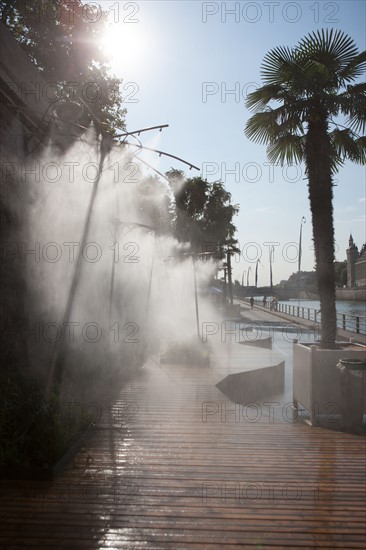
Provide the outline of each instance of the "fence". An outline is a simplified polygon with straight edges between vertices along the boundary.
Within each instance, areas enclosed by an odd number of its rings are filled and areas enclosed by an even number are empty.
[[[316,309],[295,305],[278,303],[274,306],[269,302],[267,302],[265,307],[274,311],[280,312],[288,315],[317,323],[321,323],[321,311]],[[360,334],[366,334],[366,316],[354,315],[346,313],[337,313],[337,327],[341,329]],[[255,305],[263,306],[262,301],[255,300]],[[249,298],[244,300],[249,302]]]

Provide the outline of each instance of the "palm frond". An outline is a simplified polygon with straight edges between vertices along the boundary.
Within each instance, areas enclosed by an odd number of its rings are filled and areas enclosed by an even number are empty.
[[[267,154],[268,158],[271,163],[280,163],[281,165],[295,163],[300,163],[304,158],[304,149],[302,136],[294,135],[290,133],[286,133],[278,138],[277,140],[269,144],[267,148]]]
[[[340,73],[346,66],[350,64],[359,53],[354,40],[342,31],[338,29],[322,29],[311,33],[299,41],[299,50],[307,57],[324,64],[332,65],[337,67],[337,72]]]
[[[335,150],[339,156],[345,158],[351,155],[356,153],[357,149],[354,139],[355,139],[355,136],[351,130],[347,128],[343,129],[336,128],[329,134],[332,142],[334,146]]]
[[[358,157],[352,160],[355,160],[353,161],[359,164],[364,165],[366,164],[366,136],[361,136],[355,140],[358,148]]]
[[[257,111],[246,123],[245,133],[251,140],[267,145],[267,154],[270,162],[301,162],[304,158],[308,127],[310,123],[324,127],[334,118],[342,114],[348,117],[349,128],[342,130],[338,128],[324,137],[330,147],[330,161],[329,168],[333,176],[346,158],[359,163],[365,163],[365,137],[359,137],[356,133],[366,128],[366,84],[350,84],[361,75],[366,65],[366,52],[359,52],[353,39],[341,31],[332,29],[324,29],[311,33],[300,41],[295,48],[275,47],[265,57],[262,64],[263,86],[248,96],[247,106],[252,110]],[[272,110],[268,104],[273,100],[282,103]]]
[[[294,134],[303,134],[304,130],[303,125],[308,106],[308,101],[300,101],[292,103],[286,103],[270,111],[272,119],[277,125],[276,132],[278,134],[290,132]]]
[[[272,110],[267,110],[263,112],[259,112],[253,115],[247,122],[245,129],[245,135],[257,143],[266,144],[272,141],[277,136],[278,126]]]
[[[261,69],[261,75],[264,82],[268,85],[285,85],[289,82],[295,82],[300,81],[303,77],[301,68],[293,54],[293,50],[286,47],[277,47],[270,51],[264,58]]]
[[[352,85],[347,85],[347,91],[337,96],[337,102],[341,113],[348,116],[348,122],[352,130],[356,132],[365,131],[366,127],[366,83],[362,83],[351,86]]]
[[[330,137],[333,148],[337,156],[343,160],[347,159],[360,164],[365,164],[366,154],[366,136],[358,137],[349,128],[341,129],[336,128],[330,133]]]
[[[364,82],[353,85],[348,85],[347,88],[347,94],[355,96],[356,95],[362,94],[366,94],[366,83]]]
[[[266,85],[259,88],[253,92],[249,94],[246,102],[246,106],[251,110],[256,111],[264,109],[270,101],[280,100],[282,96],[283,90],[283,86],[278,84],[271,85]]]
[[[366,50],[357,55],[340,71],[339,76],[343,85],[346,83],[353,82],[355,79],[364,75],[366,68]]]

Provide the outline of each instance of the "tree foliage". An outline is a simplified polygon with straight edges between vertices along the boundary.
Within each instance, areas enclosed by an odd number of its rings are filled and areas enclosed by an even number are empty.
[[[336,284],[338,287],[342,287],[346,285],[347,285],[347,261],[344,261],[340,262],[336,261],[335,264],[335,276]]]
[[[0,0],[1,18],[27,54],[42,73],[47,82],[52,84],[50,90],[55,90],[55,100],[67,98],[87,105],[79,124],[87,124],[92,119],[92,113],[106,131],[111,131],[125,128],[125,110],[122,106],[122,99],[119,93],[120,80],[110,75],[108,64],[108,60],[101,46],[103,37],[108,28],[107,13],[94,3],[82,4],[81,0],[37,0],[37,2],[26,2],[22,0]]]
[[[160,234],[171,234],[172,224],[172,209],[170,191],[167,184],[160,178],[156,175],[149,175],[151,176],[142,177],[136,185],[136,194],[138,202],[138,207],[143,214],[142,218],[147,225],[149,225]]]
[[[173,221],[175,235],[180,241],[189,242],[196,253],[207,252],[215,252],[217,257],[221,257],[225,247],[237,243],[234,237],[236,229],[232,219],[239,211],[239,206],[231,204],[231,195],[220,181],[210,182],[200,177],[186,178],[182,171],[171,169],[167,174],[175,200],[175,217]]]

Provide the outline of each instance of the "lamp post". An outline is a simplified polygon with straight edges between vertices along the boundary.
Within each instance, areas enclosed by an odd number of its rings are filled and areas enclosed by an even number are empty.
[[[100,146],[100,156],[97,173],[93,185],[90,197],[82,233],[79,250],[68,294],[65,308],[62,319],[62,326],[69,321],[74,303],[77,288],[79,283],[82,267],[82,255],[89,233],[94,204],[100,180],[102,175],[104,162],[110,151],[112,146],[112,140],[108,134],[102,134]],[[55,383],[60,384],[61,382],[64,369],[64,354],[65,350],[63,332],[60,338],[56,341],[48,371],[45,392],[46,399],[48,399]]]
[[[301,266],[302,246],[302,227],[306,222],[306,218],[303,216],[301,219],[299,237],[299,248],[298,267],[298,279],[297,281],[298,285],[298,290],[299,292],[300,284],[300,278]]]
[[[249,285],[249,275],[252,269],[251,266],[249,266],[247,274],[247,288]]]
[[[259,258],[256,263],[255,278],[255,286],[257,289],[258,283],[257,285],[258,281],[258,265],[260,262]]]
[[[274,246],[272,245],[270,249],[269,255],[270,269],[270,286],[271,292],[273,289],[273,274],[272,267],[274,256]]]

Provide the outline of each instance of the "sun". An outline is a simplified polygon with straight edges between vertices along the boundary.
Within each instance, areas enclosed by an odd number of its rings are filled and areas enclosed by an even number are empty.
[[[146,40],[143,33],[140,30],[140,25],[136,23],[119,22],[117,23],[111,22],[102,40],[102,49],[108,57],[110,61],[112,69],[118,69],[125,70],[141,64],[146,54]]]

